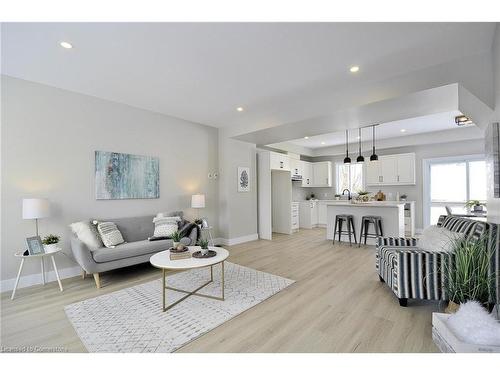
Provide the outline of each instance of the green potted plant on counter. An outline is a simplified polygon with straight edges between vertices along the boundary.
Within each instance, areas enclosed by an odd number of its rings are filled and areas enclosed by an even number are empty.
[[[465,207],[475,212],[482,212],[485,206],[487,205],[484,203],[482,203],[478,200],[470,200],[466,202]]]
[[[459,305],[468,301],[476,301],[482,304],[489,309],[493,306],[492,300],[494,293],[494,289],[495,275],[490,272],[491,257],[494,253],[491,248],[492,245],[488,243],[487,235],[480,238],[476,239],[470,237],[453,241],[453,250],[448,260],[443,262],[444,280],[444,287],[449,298],[449,304],[446,310],[447,313],[452,313],[458,310]]]
[[[370,199],[369,192],[367,191],[358,191],[358,195],[357,200],[361,202],[368,202]]]
[[[44,246],[45,252],[51,252],[56,250],[60,247],[58,245],[60,241],[60,237],[51,233],[43,238],[42,242]]]

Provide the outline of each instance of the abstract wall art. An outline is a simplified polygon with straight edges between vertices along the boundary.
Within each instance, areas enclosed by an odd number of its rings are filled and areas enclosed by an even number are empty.
[[[238,192],[249,192],[250,190],[250,168],[246,167],[238,167]]]
[[[159,159],[155,157],[100,151],[95,151],[95,181],[96,199],[144,199],[159,198]]]

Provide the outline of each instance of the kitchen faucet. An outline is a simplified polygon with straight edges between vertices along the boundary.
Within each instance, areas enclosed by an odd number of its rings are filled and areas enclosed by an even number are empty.
[[[343,196],[346,191],[348,192],[348,200],[351,200],[352,199],[350,190],[346,188],[346,190],[345,188],[342,192],[342,194]]]

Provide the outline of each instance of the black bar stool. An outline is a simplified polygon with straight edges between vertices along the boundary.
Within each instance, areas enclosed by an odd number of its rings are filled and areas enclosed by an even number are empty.
[[[338,240],[340,243],[341,239],[341,235],[344,234],[348,234],[350,246],[352,246],[351,237],[353,234],[355,243],[357,244],[353,215],[336,215],[335,222],[335,224],[333,236],[333,245],[335,242],[335,236],[338,232]],[[344,220],[347,224],[347,230],[343,231],[342,228]],[[351,233],[351,229],[352,227],[352,231]],[[338,226],[338,231],[337,229]]]
[[[382,220],[381,216],[363,216],[361,223],[360,235],[359,248],[361,244],[364,233],[364,243],[366,246],[367,237],[374,238],[383,237]],[[369,233],[368,231],[370,223],[374,225],[375,233]]]

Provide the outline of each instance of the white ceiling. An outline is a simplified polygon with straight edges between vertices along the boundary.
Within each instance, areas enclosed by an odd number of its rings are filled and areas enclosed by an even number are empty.
[[[455,123],[455,116],[460,115],[459,111],[440,113],[397,121],[394,121],[381,124],[376,127],[376,139],[387,139],[440,131],[459,128]],[[345,131],[341,131],[316,136],[312,136],[307,139],[302,138],[293,140],[287,142],[292,144],[298,146],[314,149],[345,144]],[[372,136],[372,127],[362,129],[361,138],[363,142],[371,142]],[[351,129],[349,132],[349,139],[350,143],[358,143],[358,129]],[[466,125],[470,127],[475,125]]]
[[[495,23],[485,23],[226,23],[3,23],[2,28],[2,72],[8,75],[106,99],[217,127],[275,122],[282,123],[301,119],[293,118],[297,101],[324,92],[325,86],[337,90],[357,86],[467,56],[491,50]],[[70,41],[75,47],[68,51],[59,46],[61,40]],[[361,71],[354,75],[348,70],[351,65],[360,65]],[[235,111],[239,105],[246,109],[242,113]]]

